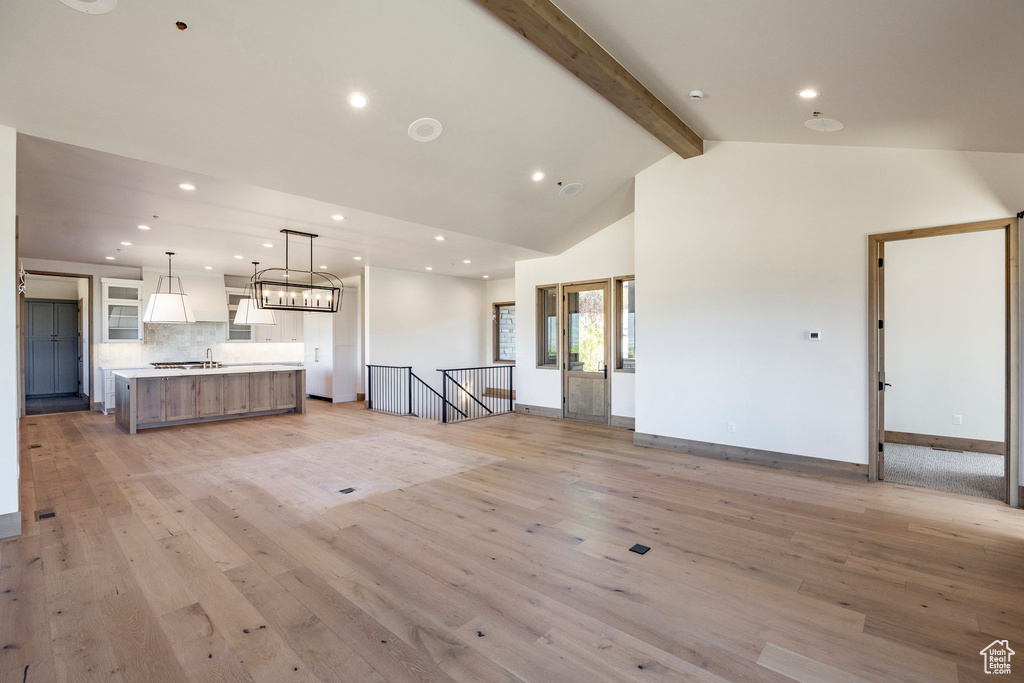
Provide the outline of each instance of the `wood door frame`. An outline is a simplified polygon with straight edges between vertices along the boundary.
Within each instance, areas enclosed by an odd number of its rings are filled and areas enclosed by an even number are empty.
[[[869,406],[869,481],[879,481],[879,448],[884,442],[884,401],[878,384],[885,379],[880,373],[884,363],[884,325],[881,329],[878,321],[884,321],[884,264],[879,268],[879,259],[884,259],[884,246],[886,242],[996,230],[1005,230],[1005,391],[1004,438],[1006,446],[1005,470],[1006,502],[1014,507],[1020,504],[1018,483],[1020,450],[1019,438],[1020,382],[1020,332],[1019,219],[1013,217],[1003,219],[868,235],[868,345],[869,357],[868,384]]]
[[[605,291],[605,321],[605,363],[606,367],[610,366],[612,359],[610,319],[613,282],[611,278],[604,278],[594,280],[564,283],[560,284],[559,291],[562,298],[560,303],[559,310],[563,335],[560,345],[562,367],[561,372],[562,400],[561,419],[573,419],[565,417],[568,411],[568,364],[569,350],[567,296],[572,290],[579,291],[589,291],[597,289],[596,285],[600,285]],[[611,424],[611,385],[613,373],[609,367],[606,372],[604,397],[605,411],[607,416],[605,424]]]
[[[92,314],[94,307],[94,295],[93,276],[88,274],[25,269],[26,275],[38,275],[79,278],[87,281],[89,305],[89,309],[85,318],[89,325],[89,347],[88,370],[90,382],[89,409],[92,410],[93,398],[96,394],[94,371],[95,346],[93,333],[96,323]],[[19,417],[26,417],[25,400],[25,363],[24,330],[18,335],[19,377],[20,390],[19,395]],[[19,292],[18,296],[19,304],[19,325],[23,325],[25,313],[24,302],[26,298],[24,292]]]

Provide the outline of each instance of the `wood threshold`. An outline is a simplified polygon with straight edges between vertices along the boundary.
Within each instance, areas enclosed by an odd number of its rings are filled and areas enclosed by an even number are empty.
[[[1003,455],[1005,454],[1005,443],[1001,442],[964,438],[890,431],[886,430],[883,435],[886,443],[904,444],[927,447],[932,447],[969,452]]]

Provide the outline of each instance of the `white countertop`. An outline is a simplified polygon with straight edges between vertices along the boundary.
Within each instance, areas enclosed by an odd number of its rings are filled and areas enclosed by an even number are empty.
[[[112,374],[116,377],[121,377],[129,379],[136,378],[151,378],[235,374],[292,371],[305,371],[302,367],[294,365],[245,365],[206,369],[131,369],[115,370]]]

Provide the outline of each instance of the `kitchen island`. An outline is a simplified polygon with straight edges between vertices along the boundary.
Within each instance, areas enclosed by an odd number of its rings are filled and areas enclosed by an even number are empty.
[[[133,435],[140,429],[290,412],[305,413],[305,370],[300,367],[285,365],[248,365],[202,369],[139,369],[114,371],[115,387],[115,422]]]

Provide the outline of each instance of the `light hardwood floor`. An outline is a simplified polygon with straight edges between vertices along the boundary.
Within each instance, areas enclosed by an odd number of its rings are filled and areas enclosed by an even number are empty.
[[[894,486],[843,481],[636,447],[628,430],[517,415],[446,426],[312,401],[308,413],[162,429],[127,436],[107,416],[80,412],[21,420],[23,536],[0,543],[0,676],[11,681],[575,681],[983,681],[981,649],[998,637],[1024,653],[1024,513],[997,502]],[[57,517],[35,521],[32,512],[52,507]],[[636,542],[652,547],[643,557],[627,550]],[[1013,666],[1024,679],[1024,655]]]

